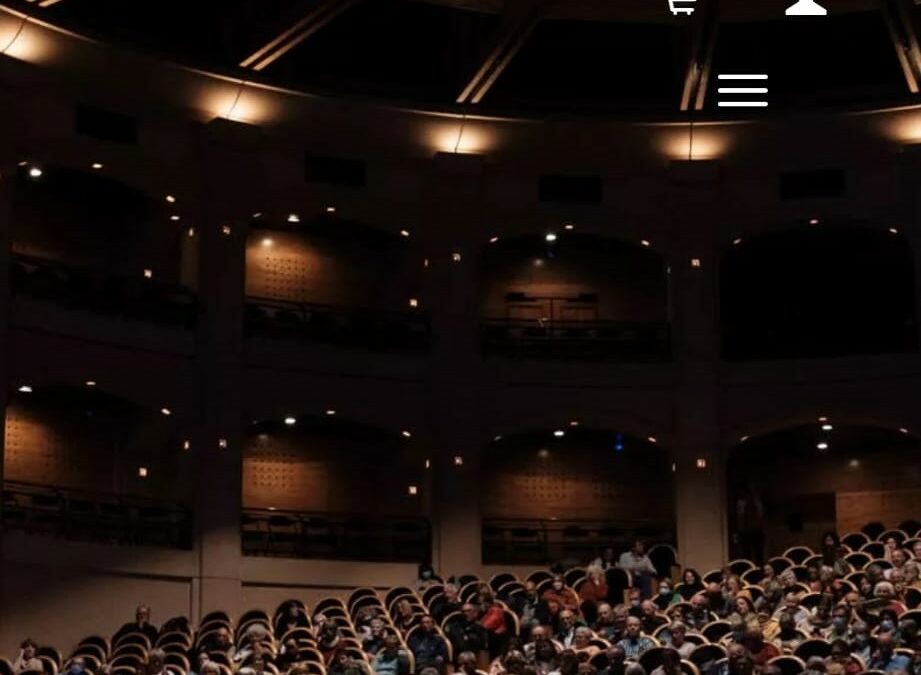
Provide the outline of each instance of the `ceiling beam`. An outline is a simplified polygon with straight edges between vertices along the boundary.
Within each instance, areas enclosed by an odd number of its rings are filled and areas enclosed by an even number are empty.
[[[355,4],[361,0],[324,0],[304,17],[289,27],[269,42],[239,63],[240,67],[249,68],[257,72],[262,70],[273,63]]]
[[[916,32],[912,17],[912,9],[906,4],[905,0],[881,0],[881,10],[908,88],[913,95],[919,93],[919,82],[921,82],[921,52],[919,48]]]
[[[502,18],[498,32],[493,39],[492,46],[483,62],[474,75],[456,99],[457,103],[479,104],[490,90],[520,50],[530,36],[543,14],[543,8],[546,3],[541,0],[521,0],[507,3],[506,12]]]
[[[681,111],[696,110],[704,110],[713,57],[719,28],[719,13],[718,0],[698,0],[697,9],[691,20],[692,24],[690,30],[692,31],[691,48],[685,75],[680,107]]]

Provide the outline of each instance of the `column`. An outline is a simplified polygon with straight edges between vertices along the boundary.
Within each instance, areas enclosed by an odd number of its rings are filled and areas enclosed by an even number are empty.
[[[16,164],[12,158],[2,157],[0,161],[0,281],[0,337],[0,413],[2,413],[2,424],[0,424],[0,491],[2,491],[4,476],[6,407],[8,399],[9,388],[12,384],[9,380],[8,364],[9,354],[9,343],[8,339],[11,305],[11,296],[12,212],[12,205],[16,173]],[[0,574],[2,574],[4,559],[3,530],[0,526]],[[3,517],[2,499],[0,499],[0,523]],[[4,612],[0,612],[0,623],[4,622]],[[6,618],[10,620],[10,613],[6,612]],[[0,625],[0,634],[4,633]],[[5,599],[0,598],[1,605]]]
[[[672,460],[675,466],[677,543],[680,563],[704,572],[722,566],[727,560],[728,545],[726,516],[724,459],[720,447],[718,370],[719,366],[718,274],[719,254],[719,166],[713,162],[677,162],[671,167],[668,209],[677,237],[670,264],[671,329],[675,371],[674,406],[675,424]]]
[[[915,325],[921,342],[921,197],[919,197],[919,186],[921,186],[921,143],[903,146],[900,167],[899,220],[905,236],[912,247],[914,262],[915,300]]]
[[[242,609],[241,548],[242,453],[244,444],[242,359],[245,268],[245,249],[248,207],[246,199],[253,191],[242,168],[252,163],[252,149],[235,147],[232,128],[212,124],[203,130],[200,140],[201,180],[195,224],[199,255],[198,278],[200,311],[197,329],[196,354],[200,392],[199,418],[192,448],[197,460],[196,532],[199,558],[198,607],[201,615],[221,608],[236,617]]]
[[[479,263],[483,246],[483,156],[439,153],[433,160],[429,189],[430,203],[425,245],[429,258],[425,292],[426,306],[430,314],[434,342],[430,356],[427,382],[426,441],[432,460],[433,563],[442,575],[478,572],[481,566],[481,526],[479,485],[480,455],[484,445],[480,396],[482,362],[479,351],[479,298],[478,289]],[[462,458],[463,465],[455,465],[455,457]]]

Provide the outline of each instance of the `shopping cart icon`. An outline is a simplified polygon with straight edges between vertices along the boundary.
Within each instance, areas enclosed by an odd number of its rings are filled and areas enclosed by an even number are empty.
[[[680,14],[684,14],[690,16],[695,11],[693,6],[697,0],[668,0],[669,8],[672,13],[676,16]]]

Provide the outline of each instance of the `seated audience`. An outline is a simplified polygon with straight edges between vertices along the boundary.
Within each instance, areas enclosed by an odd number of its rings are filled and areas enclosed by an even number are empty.
[[[26,638],[20,645],[20,652],[18,658],[13,662],[12,666],[14,673],[20,673],[28,671],[34,671],[43,672],[43,665],[41,660],[37,656],[38,645],[30,638]]]
[[[615,617],[614,610],[608,602],[603,602],[598,605],[596,619],[590,626],[598,636],[609,641],[615,637],[619,640],[620,636],[615,623]],[[626,618],[626,611],[623,615],[624,621]]]
[[[459,598],[459,590],[456,584],[447,582],[444,586],[444,595],[436,598],[431,607],[432,613],[438,622],[442,622],[450,614],[461,611],[462,607],[462,603]]]
[[[682,659],[687,659],[696,646],[695,644],[686,640],[687,630],[687,626],[681,622],[673,622],[668,629],[668,637],[663,642],[662,646],[667,647],[676,651]]]
[[[674,649],[665,649],[662,654],[661,664],[652,670],[650,675],[681,675],[680,663],[681,657]]]
[[[457,657],[457,672],[460,675],[476,675],[478,659],[476,653],[469,651],[463,651]]]
[[[590,565],[586,570],[586,579],[579,588],[579,596],[581,600],[581,609],[583,614],[587,617],[589,621],[593,620],[597,613],[597,608],[599,603],[604,602],[607,598],[609,590],[606,581],[605,572],[600,566]]]
[[[488,632],[488,643],[490,654],[494,656],[499,654],[503,649],[508,630],[506,623],[505,610],[502,604],[496,601],[492,590],[488,584],[481,584],[478,591],[480,622]]]
[[[523,675],[527,664],[524,654],[518,649],[509,649],[506,653],[492,662],[489,671],[489,675]]]
[[[643,631],[648,634],[653,634],[659,627],[668,623],[668,619],[658,613],[658,607],[650,600],[644,600],[641,605],[641,613],[640,618],[642,625]]]
[[[683,599],[681,595],[673,590],[671,584],[670,580],[665,579],[660,582],[657,591],[656,596],[653,601],[658,609],[663,611],[672,605],[679,602]]]
[[[781,650],[777,647],[763,639],[763,635],[760,627],[746,627],[742,643],[744,645],[758,670],[768,663],[767,662],[776,657],[781,655]]]
[[[598,646],[591,644],[593,637],[591,629],[586,626],[576,626],[574,637],[572,641],[571,647],[577,654],[581,658],[592,659],[601,650]]]
[[[531,580],[527,580],[524,585],[524,592],[519,594],[509,605],[519,617],[520,624],[523,632],[536,624],[549,624],[551,619],[547,605],[538,595],[536,584]]]
[[[383,647],[377,654],[372,662],[372,669],[376,675],[409,675],[409,661],[405,653],[400,648],[400,639],[396,634],[391,632],[385,638]]]
[[[546,675],[557,668],[558,662],[558,656],[563,650],[562,646],[550,639],[547,629],[543,626],[538,625],[531,630],[531,641],[524,645],[524,653],[527,663],[534,668],[541,675]]]
[[[393,619],[395,627],[404,635],[418,622],[412,605],[408,599],[403,598],[398,600],[395,606],[395,615]]]
[[[416,589],[420,595],[428,589],[441,583],[436,577],[433,567],[429,564],[423,563],[418,566],[418,573],[415,585]]]
[[[331,663],[342,646],[341,636],[337,622],[332,619],[327,619],[322,622],[322,626],[317,632],[317,648],[323,656],[325,666]],[[386,645],[386,636],[383,643]]]
[[[636,617],[628,617],[626,625],[625,637],[616,644],[623,649],[627,659],[636,659],[646,651],[655,646],[655,643],[649,638],[642,634],[642,625],[640,619]]]
[[[710,611],[710,603],[709,596],[704,593],[698,593],[692,597],[690,601],[691,609],[684,613],[684,619],[693,630],[699,630],[711,622],[713,618]]]
[[[376,617],[370,621],[369,625],[368,634],[362,639],[362,648],[367,654],[371,656],[375,655],[383,645],[385,634],[385,623],[383,619]]]
[[[730,622],[739,621],[743,623],[748,628],[760,628],[760,621],[749,592],[743,591],[736,596],[735,603],[735,612],[729,616]]]
[[[792,654],[796,649],[805,639],[803,635],[799,632],[793,615],[785,611],[778,616],[777,623],[779,629],[773,641],[774,645],[784,654]]]
[[[889,633],[879,633],[876,638],[876,649],[873,651],[869,665],[869,670],[876,670],[888,673],[897,673],[906,671],[910,662],[908,657],[895,652],[896,645],[893,636]]]
[[[561,610],[568,610],[574,612],[578,611],[580,602],[578,597],[572,589],[566,586],[565,579],[562,574],[557,574],[553,578],[550,588],[543,592],[542,598],[548,605],[550,617],[554,619]]]
[[[657,573],[650,559],[645,553],[644,543],[640,540],[636,540],[630,550],[622,554],[618,561],[618,567],[627,571],[631,574],[634,586],[640,588],[644,598],[651,597],[652,583]]]
[[[567,649],[571,647],[575,636],[576,625],[577,623],[575,614],[570,610],[564,610],[559,613],[558,620],[559,629],[554,638]]]
[[[565,649],[560,655],[558,669],[551,675],[578,675],[579,659],[575,652],[570,649]]]
[[[684,600],[688,601],[705,588],[701,575],[695,569],[687,568],[682,572],[682,581],[676,589]]]
[[[627,665],[626,660],[626,654],[623,648],[616,644],[605,652],[607,664],[605,668],[600,671],[599,675],[625,675]]]
[[[146,664],[144,671],[146,675],[176,675],[165,666],[166,654],[162,649],[156,648],[149,651]]]
[[[599,556],[592,561],[591,565],[594,566],[599,567],[605,572],[613,567],[617,567],[617,562],[615,559],[615,553],[613,547],[605,547]]]
[[[343,650],[337,653],[331,664],[327,669],[327,675],[372,675],[370,665],[362,659],[355,659]]]
[[[280,639],[289,631],[298,628],[309,628],[309,623],[306,615],[296,603],[290,602],[284,608],[276,620],[275,627],[275,636]]]
[[[445,664],[448,659],[448,650],[443,637],[436,632],[434,620],[430,615],[423,615],[418,628],[412,632],[409,637],[407,646],[413,654],[417,671],[422,668],[435,668],[439,673],[443,672]]]
[[[451,642],[456,655],[465,652],[470,652],[476,655],[484,653],[488,650],[488,633],[485,627],[479,623],[479,613],[475,605],[467,603],[462,606],[463,619],[449,623],[448,637]]]
[[[146,636],[151,647],[155,646],[159,633],[158,629],[150,623],[150,608],[145,605],[141,605],[136,608],[135,619],[134,623],[126,623],[116,632],[112,639],[112,644],[115,645],[121,637],[130,633],[139,633]]]
[[[881,603],[884,608],[888,608],[895,612],[898,617],[907,611],[907,607],[895,597],[895,590],[893,584],[887,581],[882,581],[875,584],[873,593],[875,598]]]

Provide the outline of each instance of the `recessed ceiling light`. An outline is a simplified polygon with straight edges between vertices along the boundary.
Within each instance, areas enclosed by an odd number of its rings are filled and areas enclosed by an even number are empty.
[[[691,266],[694,268],[699,268],[702,266],[702,262],[700,258],[692,258],[690,262],[691,262]]]
[[[336,212],[336,207],[334,206],[327,206],[326,208],[326,212],[331,214]]]
[[[809,224],[812,225],[818,225],[820,221],[818,218],[813,218],[809,220]]]
[[[227,236],[231,235],[232,231],[232,229],[229,225],[225,225],[223,226],[222,227],[222,234],[226,236]]]
[[[819,450],[824,450],[828,449],[829,445],[825,442],[821,442],[817,443],[816,448]]]
[[[184,450],[188,450],[191,448],[191,444],[190,440],[184,440],[183,443],[183,448]]]
[[[42,176],[43,172],[41,168],[37,167],[32,167],[29,171],[29,176],[33,178],[38,178]]]
[[[401,432],[404,437],[409,438],[412,436],[411,432],[408,430],[404,430]]]
[[[554,233],[547,233],[545,236],[545,240],[548,242],[555,242],[558,236]]]
[[[461,466],[465,463],[462,456],[454,456],[453,461],[454,465],[457,466]]]
[[[900,232],[899,231],[898,229],[894,227],[891,227],[887,230],[892,234],[896,235]]]
[[[29,385],[21,385],[18,389],[19,392],[24,393],[31,393],[33,392],[33,388]]]
[[[827,423],[822,425],[822,427],[821,427],[823,431],[829,431],[833,430],[833,425]]]
[[[699,469],[706,469],[707,467],[707,459],[705,458],[697,458],[696,461],[696,467]]]
[[[263,213],[261,212],[256,212],[252,214],[252,218],[255,219],[260,219],[263,215]]]
[[[167,416],[171,415],[171,411],[169,408],[163,407],[160,411],[162,415]]]
[[[431,467],[431,460],[427,458],[424,463],[424,468],[426,469],[430,469]]]
[[[828,418],[825,416],[820,416],[818,419],[819,422],[824,422],[828,421]]]
[[[170,216],[170,220],[176,222],[174,221],[179,221],[181,217],[179,215],[175,215],[175,214]]]
[[[194,237],[195,235],[195,231],[194,227],[189,227],[187,231],[187,235],[190,237]]]
[[[148,471],[147,467],[138,467],[138,476],[142,478],[146,478],[148,475]]]
[[[414,485],[409,485],[408,488],[408,493],[410,496],[414,496],[418,494],[419,488],[418,490],[418,486]]]
[[[571,231],[574,229],[574,225],[572,224],[565,224],[564,227],[565,230]]]
[[[909,432],[909,430],[908,429],[903,427],[904,428],[899,428],[899,431],[904,434],[908,434]]]
[[[333,416],[336,414],[336,410],[332,409],[328,409],[325,411],[327,416]]]
[[[499,238],[498,236],[494,236],[489,239],[489,243],[494,243],[498,242]]]
[[[263,247],[271,247],[274,243],[272,239],[267,237],[263,238],[261,243]]]
[[[554,436],[559,438],[565,436],[565,431],[560,429],[553,431]]]
[[[105,167],[104,166],[103,164],[98,162],[94,162],[91,166],[92,169],[96,170],[100,170]]]
[[[400,231],[400,235],[404,237],[408,237],[410,236],[410,232],[408,230],[404,229],[403,229],[401,230]]]
[[[748,440],[749,436],[745,435],[740,438],[740,442],[745,442]]]
[[[647,247],[651,246],[651,245],[650,241],[644,239],[640,241],[640,242],[642,246]]]
[[[649,436],[647,439],[649,442],[654,444],[658,442],[657,441],[656,437],[652,436]]]
[[[28,165],[28,161],[27,160],[23,160],[18,162],[18,166],[20,167],[24,167]]]
[[[737,238],[732,241],[733,245],[738,245],[742,243],[743,239],[741,238]]]
[[[461,253],[457,252],[453,252],[452,255],[452,260],[455,262],[459,262],[463,259]]]
[[[291,416],[289,416],[284,419],[284,423],[289,426],[292,426],[296,424],[296,418]]]
[[[298,214],[294,213],[290,213],[287,218],[288,223],[298,223],[300,222],[300,218]]]
[[[860,462],[858,459],[854,458],[854,459],[849,460],[848,465],[850,469],[855,469],[859,468],[860,464]]]
[[[575,427],[579,426],[579,421],[577,420],[573,420],[569,422],[569,424],[570,426]]]
[[[415,308],[417,308],[419,303],[417,298],[410,298],[409,301],[409,306]]]
[[[175,203],[176,199],[174,195],[168,194],[165,198],[168,203]]]
[[[222,449],[226,449],[228,446],[228,442],[226,438],[220,438],[218,441],[218,447]]]
[[[493,440],[496,442],[500,441],[502,439],[502,435],[496,435]]]
[[[548,457],[549,457],[549,450],[545,448],[543,448],[539,450],[537,454],[539,458],[544,459]]]
[[[153,273],[151,269],[148,268],[143,270],[143,276],[148,279],[150,279],[153,277]]]
[[[87,380],[84,384],[88,387],[95,387],[97,383],[96,381],[92,380]]]

